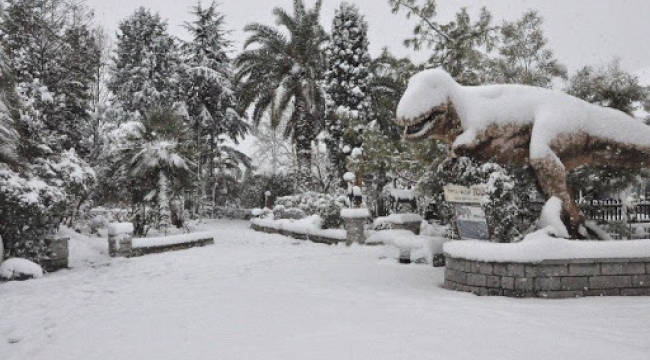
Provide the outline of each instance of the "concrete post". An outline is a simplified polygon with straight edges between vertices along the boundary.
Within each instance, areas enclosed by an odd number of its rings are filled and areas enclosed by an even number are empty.
[[[112,257],[130,257],[132,252],[132,243],[133,225],[130,223],[111,223],[108,228],[108,241],[109,255]]]
[[[364,244],[366,239],[365,232],[365,227],[366,219],[370,217],[368,209],[356,208],[358,209],[341,209],[341,216],[344,220],[346,232],[346,245],[350,245],[355,242],[360,244]]]

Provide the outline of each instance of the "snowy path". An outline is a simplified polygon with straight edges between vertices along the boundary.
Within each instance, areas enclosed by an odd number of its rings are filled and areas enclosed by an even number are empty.
[[[441,289],[443,270],[422,265],[399,265],[392,259],[379,260],[381,247],[353,247],[320,245],[251,231],[247,222],[223,221],[211,223],[216,245],[132,259],[109,259],[97,252],[93,267],[77,259],[70,260],[77,268],[48,275],[41,279],[0,284],[0,359],[7,360],[212,359],[515,359],[648,359],[650,355],[650,298],[594,298],[559,300],[516,299],[481,297]],[[103,246],[105,239],[96,239]]]

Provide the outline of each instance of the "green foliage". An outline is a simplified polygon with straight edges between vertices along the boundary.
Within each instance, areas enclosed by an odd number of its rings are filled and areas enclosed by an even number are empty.
[[[542,29],[543,19],[536,11],[527,11],[519,20],[512,22],[505,21],[499,30],[501,42],[498,47],[498,57],[490,59],[488,70],[489,74],[487,80],[494,83],[512,83],[551,88],[553,79],[558,78],[567,79],[567,69],[553,57],[553,51],[546,47],[547,41]]]
[[[638,83],[638,78],[633,75],[626,72],[620,67],[620,61],[616,59],[605,66],[597,68],[586,66],[579,70],[570,80],[566,92],[571,95],[578,97],[588,102],[616,109],[631,115],[639,104],[647,101],[650,96],[647,90]]]
[[[482,70],[485,66],[486,56],[497,43],[497,27],[492,24],[492,16],[486,9],[482,8],[476,21],[472,20],[466,8],[461,8],[452,21],[442,24],[436,20],[437,12],[435,0],[388,0],[394,14],[404,9],[408,18],[414,17],[418,20],[413,30],[413,37],[405,40],[405,45],[417,51],[425,48],[432,49],[432,54],[428,61],[429,66],[443,68],[460,83],[466,85],[475,85],[481,83]]]

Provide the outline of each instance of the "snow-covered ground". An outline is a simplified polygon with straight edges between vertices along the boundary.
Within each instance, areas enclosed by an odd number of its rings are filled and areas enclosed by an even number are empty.
[[[77,236],[71,240],[71,270],[60,271],[32,281],[0,283],[0,360],[72,359],[95,360],[134,359],[257,359],[500,359],[648,359],[650,352],[650,297],[614,297],[553,300],[482,297],[442,289],[443,269],[422,265],[400,265],[393,259],[381,259],[382,247],[331,246],[290,239],[280,235],[257,233],[248,228],[248,222],[219,220],[198,229],[214,233],[216,245],[130,259],[111,259],[107,257],[106,238],[84,238]]]

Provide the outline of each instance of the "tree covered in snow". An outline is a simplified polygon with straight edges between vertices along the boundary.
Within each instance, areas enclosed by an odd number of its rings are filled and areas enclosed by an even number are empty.
[[[489,60],[488,73],[486,81],[493,83],[513,83],[544,87],[551,87],[554,78],[567,79],[567,70],[554,56],[553,51],[546,46],[548,41],[543,32],[543,18],[535,11],[531,10],[523,14],[521,18],[515,21],[504,21],[499,30],[500,37],[497,51],[498,55]]]
[[[613,108],[631,114],[650,98],[650,92],[639,84],[637,78],[621,69],[619,61],[615,59],[607,65],[595,68],[590,66],[585,66],[570,78],[566,92],[583,100],[603,106]],[[591,167],[581,167],[570,173],[567,180],[576,193],[581,191],[586,198],[611,196],[637,182],[643,177],[648,178],[647,170],[641,169],[617,169],[601,166],[593,166]]]
[[[336,179],[340,179],[345,170],[345,155],[342,150],[345,144],[344,131],[348,124],[342,124],[343,119],[337,117],[337,108],[343,107],[350,111],[355,113],[357,119],[362,123],[367,123],[370,105],[368,84],[370,79],[371,59],[368,50],[368,25],[357,6],[344,2],[336,10],[332,23],[332,27],[329,44],[326,51],[327,57],[327,69],[325,73],[325,85],[328,97],[328,111],[325,118],[325,129],[328,135],[326,141],[332,166],[331,175]]]
[[[248,24],[244,30],[251,34],[245,43],[245,50],[235,59],[238,70],[236,78],[240,91],[240,108],[245,109],[252,105],[252,119],[255,124],[259,123],[264,114],[270,114],[273,127],[286,121],[285,135],[290,137],[296,148],[298,168],[297,175],[298,191],[304,191],[312,188],[312,144],[320,130],[323,119],[325,104],[325,96],[322,85],[324,65],[323,49],[326,38],[326,34],[319,22],[322,1],[318,0],[312,9],[307,10],[302,0],[293,0],[293,16],[284,9],[278,7],[273,10],[278,25],[285,28],[286,32],[271,26],[255,23]]]
[[[492,24],[492,16],[485,7],[481,9],[477,20],[473,21],[466,8],[462,8],[455,15],[454,20],[447,23],[441,23],[437,18],[437,6],[435,0],[388,0],[394,14],[404,9],[407,18],[416,17],[417,22],[413,29],[413,37],[406,39],[403,44],[415,50],[431,49],[431,55],[427,62],[427,67],[439,67],[444,69],[455,79],[460,83],[466,85],[476,85],[481,83],[487,66],[487,56],[498,42],[497,27]]]
[[[0,24],[0,40],[5,51],[7,62],[13,73],[25,110],[17,123],[18,129],[32,145],[23,143],[21,150],[23,155],[31,158],[48,152],[46,147],[55,152],[75,147],[82,156],[87,153],[89,145],[87,141],[90,130],[90,111],[92,103],[92,88],[96,81],[95,67],[99,60],[99,50],[95,36],[91,28],[92,12],[79,2],[56,0],[7,0]]]
[[[619,110],[631,115],[635,109],[644,103],[649,98],[648,90],[640,85],[637,77],[624,71],[621,67],[618,58],[603,66],[599,67],[586,66],[578,70],[570,79],[565,92],[589,102]]]
[[[3,49],[0,46],[0,163],[9,163],[15,165],[19,162],[16,152],[16,148],[18,137],[15,128],[15,120],[18,116],[18,100],[15,91],[15,84],[11,73],[6,62]]]
[[[205,182],[213,179],[216,164],[214,160],[222,149],[223,138],[236,143],[247,133],[248,127],[243,118],[237,111],[237,99],[233,83],[233,71],[228,53],[231,49],[231,42],[227,39],[228,31],[224,30],[225,16],[217,10],[217,3],[213,2],[207,7],[202,7],[200,3],[192,8],[193,21],[184,25],[191,35],[191,41],[183,43],[184,58],[181,74],[182,101],[187,105],[187,113],[194,132],[193,136],[197,141],[199,161],[197,171],[201,198],[205,193]]]
[[[177,97],[179,56],[177,46],[174,40],[167,32],[167,23],[163,21],[158,13],[152,14],[150,10],[140,6],[132,15],[120,22],[112,68],[112,75],[108,87],[126,111],[145,113],[155,108],[174,103]]]
[[[170,199],[181,194],[184,189],[190,189],[193,183],[194,151],[193,143],[189,137],[190,132],[183,120],[172,108],[157,108],[146,113],[141,122],[137,121],[124,124],[118,129],[116,143],[120,147],[109,147],[104,157],[114,159],[108,166],[102,168],[102,177],[108,177],[107,184],[102,185],[117,198],[112,201],[122,201],[143,206],[147,203],[159,203],[160,197]],[[164,211],[165,207],[158,206],[158,211]],[[120,189],[128,189],[128,194],[123,193]],[[165,177],[166,181],[160,182],[161,177]]]
[[[368,120],[376,123],[376,125],[381,132],[390,138],[396,140],[400,136],[398,127],[394,123],[395,110],[411,76],[420,71],[422,67],[415,64],[408,58],[396,58],[385,47],[379,57],[373,59],[371,66],[371,75],[369,85],[370,105]]]

